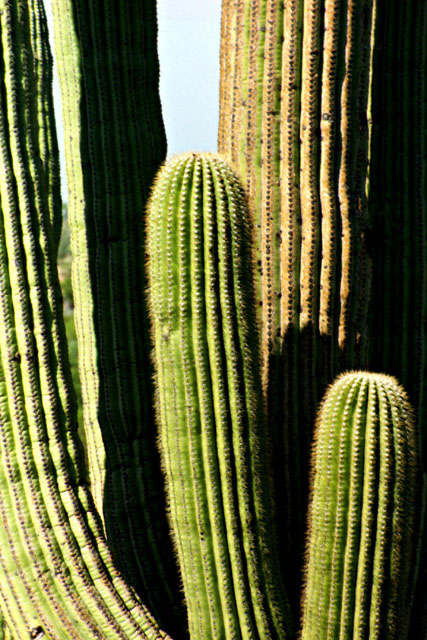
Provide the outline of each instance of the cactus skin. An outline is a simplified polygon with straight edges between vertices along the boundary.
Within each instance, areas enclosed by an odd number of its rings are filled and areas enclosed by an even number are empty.
[[[239,181],[224,161],[215,155],[190,153],[171,159],[159,172],[148,208],[149,298],[152,320],[162,458],[168,486],[170,518],[180,565],[189,618],[190,636],[195,639],[222,638],[291,638],[289,616],[277,571],[268,461],[269,441],[265,419],[261,386],[251,267],[252,260],[247,208]]]
[[[88,444],[91,486],[99,512],[103,514],[109,544],[123,573],[157,617],[177,639],[185,625],[185,612],[180,599],[178,572],[169,533],[155,426],[149,340],[148,314],[143,293],[145,289],[144,209],[154,175],[165,155],[166,147],[158,89],[156,0],[117,0],[85,2],[81,0],[56,0],[53,4],[56,49],[63,108],[65,150],[69,197],[68,214],[72,255],[72,275],[85,431]]]
[[[284,539],[282,565],[287,574],[294,564],[293,594],[299,591],[310,446],[317,407],[326,387],[341,370],[367,366],[367,313],[369,297],[370,265],[363,238],[367,221],[366,192],[368,151],[368,105],[373,3],[369,0],[342,2],[338,0],[290,0],[284,3],[261,0],[223,0],[219,149],[242,176],[256,225],[257,299],[262,320],[263,387],[268,395],[269,423],[276,425],[276,484],[279,498],[280,538]]]
[[[72,393],[56,261],[57,249],[57,224],[49,202],[50,178],[48,156],[55,148],[51,145],[40,148],[40,143],[49,132],[39,130],[47,123],[40,115],[40,79],[35,68],[35,57],[41,50],[44,61],[50,59],[45,22],[39,30],[33,30],[31,0],[0,0],[0,203],[0,611],[6,627],[16,640],[42,635],[48,640],[81,640],[85,638],[133,639],[144,638],[158,639],[167,637],[147,609],[137,599],[115,566],[88,488],[77,431],[76,408]],[[45,21],[41,12],[37,18]]]
[[[405,392],[393,377],[373,373],[354,372],[341,375],[328,390],[318,415],[313,452],[313,476],[307,549],[302,640],[335,640],[406,640],[408,634],[415,575],[414,571],[420,522],[419,503],[422,487],[422,477],[414,417]]]

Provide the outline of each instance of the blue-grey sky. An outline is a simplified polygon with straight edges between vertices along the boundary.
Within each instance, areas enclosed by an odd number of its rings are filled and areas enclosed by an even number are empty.
[[[157,0],[159,32],[158,41],[160,64],[160,90],[165,124],[168,142],[168,155],[189,151],[215,151],[217,146],[219,75],[219,52],[221,0]],[[57,107],[57,118],[58,134],[62,156],[62,140],[63,132],[60,120],[60,99],[58,82],[54,81],[54,95]],[[51,14],[51,2],[56,0],[45,0],[51,36],[53,32]],[[67,200],[65,179],[63,175],[63,199]]]
[[[159,46],[160,68],[160,89],[168,141],[168,151],[169,155],[186,151],[215,151],[217,146],[219,72],[220,6],[220,0],[158,0]]]

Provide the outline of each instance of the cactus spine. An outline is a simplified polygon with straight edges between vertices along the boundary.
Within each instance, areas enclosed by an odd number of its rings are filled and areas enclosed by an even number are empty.
[[[419,504],[422,482],[414,417],[406,395],[393,378],[384,375],[354,372],[343,375],[329,388],[319,414],[315,436],[312,494],[311,499],[302,639],[306,640],[319,639],[360,640],[364,639],[403,640],[407,637],[415,574],[414,567],[419,529]]]
[[[166,613],[173,634],[178,637],[185,624],[185,615],[175,594],[179,591],[178,572],[173,555],[166,518],[166,509],[154,421],[149,346],[148,315],[143,294],[145,287],[145,260],[143,214],[148,191],[157,169],[165,154],[165,139],[158,93],[158,65],[156,43],[156,0],[92,2],[88,3],[75,0],[57,0],[53,5],[58,65],[64,115],[65,150],[69,193],[69,224],[73,258],[72,273],[85,428],[90,458],[91,483],[99,512],[104,516],[109,543],[124,574],[159,619]],[[135,513],[143,514],[138,523]]]
[[[189,616],[190,635],[194,638],[286,638],[290,627],[276,564],[268,459],[269,445],[261,387],[251,268],[252,262],[248,216],[242,189],[235,175],[221,159],[213,155],[184,154],[167,162],[158,176],[148,209],[149,290],[156,369],[161,450],[168,484],[170,516],[180,563]]]

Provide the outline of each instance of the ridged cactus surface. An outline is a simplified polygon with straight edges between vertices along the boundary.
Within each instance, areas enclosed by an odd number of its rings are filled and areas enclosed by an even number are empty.
[[[403,640],[407,638],[417,564],[422,478],[414,416],[404,391],[393,378],[380,374],[354,372],[343,375],[330,387],[320,410],[316,429],[312,471],[313,476],[307,551],[302,640]]]
[[[77,437],[76,408],[72,392],[56,263],[58,224],[51,206],[51,166],[59,161],[49,157],[55,146],[44,142],[51,137],[49,109],[40,108],[44,99],[40,94],[44,85],[37,66],[41,59],[50,60],[44,12],[33,14],[30,0],[0,0],[0,282],[0,610],[6,629],[6,637],[18,640],[41,637],[51,640],[166,638],[157,622],[137,599],[116,568],[105,540],[100,520],[93,503],[83,468],[81,447]]]
[[[276,426],[276,483],[281,502],[278,511],[280,515],[284,570],[295,564],[296,594],[303,539],[310,442],[317,406],[326,387],[341,370],[366,366],[370,266],[364,243],[364,231],[367,221],[366,194],[368,151],[368,104],[371,61],[372,15],[374,4],[369,0],[291,0],[283,3],[267,0],[223,0],[219,147],[242,177],[249,196],[249,206],[256,225],[257,303],[262,322],[263,386],[268,396],[269,421]]]
[[[57,62],[62,95],[65,151],[69,194],[68,211],[72,257],[72,277],[85,431],[88,445],[91,486],[99,512],[103,514],[109,543],[120,566],[130,583],[151,607],[159,620],[167,619],[172,634],[178,637],[186,619],[181,600],[174,595],[179,591],[178,573],[168,531],[163,483],[156,441],[147,311],[144,297],[145,271],[144,209],[154,174],[164,158],[166,149],[158,87],[156,0],[112,0],[106,1],[56,0],[53,5]]]
[[[271,443],[266,424],[260,376],[258,334],[254,304],[251,234],[246,202],[238,179],[224,161],[215,155],[189,153],[166,162],[157,178],[148,211],[149,297],[152,320],[162,458],[168,484],[169,510],[182,576],[189,617],[190,636],[196,640],[216,638],[286,638],[290,623],[278,571],[272,515],[270,460]]]

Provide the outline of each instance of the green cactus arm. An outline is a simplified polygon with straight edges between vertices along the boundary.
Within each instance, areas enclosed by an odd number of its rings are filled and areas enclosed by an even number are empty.
[[[403,640],[408,636],[414,577],[413,565],[416,557],[420,518],[417,506],[422,492],[422,478],[414,416],[406,395],[395,379],[381,374],[354,372],[341,375],[328,390],[318,415],[313,452],[312,483],[304,590],[302,639],[336,639],[394,638]]]
[[[86,3],[74,0],[58,0],[53,6],[58,68],[64,116],[65,151],[69,194],[69,216],[76,329],[85,424],[90,458],[91,482],[99,511],[103,514],[109,543],[124,574],[159,619],[165,618],[171,626],[171,633],[178,637],[185,625],[185,613],[178,597],[179,580],[169,532],[154,420],[148,329],[148,316],[144,297],[145,271],[144,207],[154,173],[165,154],[165,140],[158,91],[158,79],[156,5],[153,0],[134,2],[130,0]]]
[[[33,98],[41,88],[34,69],[34,56],[37,51],[31,29],[31,6],[29,2],[2,0],[0,8],[1,33],[0,102],[0,371],[0,467],[0,575],[0,607],[8,628],[18,639],[43,631],[48,639],[99,637],[119,638],[166,637],[150,613],[137,599],[116,568],[106,544],[83,473],[81,449],[78,441],[75,405],[72,398],[58,277],[54,261],[56,254],[54,222],[47,202],[46,179],[38,148],[40,137],[39,100]]]
[[[169,507],[189,615],[190,636],[195,638],[228,637],[285,638],[291,628],[275,560],[276,549],[272,523],[271,482],[268,471],[269,436],[266,427],[258,364],[258,351],[251,272],[252,258],[245,200],[237,178],[220,157],[208,154],[185,154],[168,161],[159,173],[148,208],[149,294],[152,323],[162,458],[168,482]]]

